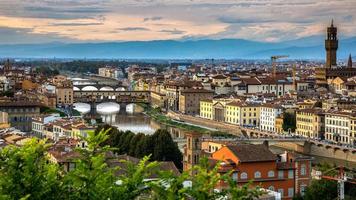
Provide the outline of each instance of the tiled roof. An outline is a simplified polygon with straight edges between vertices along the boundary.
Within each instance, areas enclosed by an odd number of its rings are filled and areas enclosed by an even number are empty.
[[[235,156],[239,158],[240,162],[252,162],[271,161],[275,161],[278,157],[270,151],[265,145],[261,144],[262,145],[243,144],[239,144],[237,145],[230,145],[226,146]]]

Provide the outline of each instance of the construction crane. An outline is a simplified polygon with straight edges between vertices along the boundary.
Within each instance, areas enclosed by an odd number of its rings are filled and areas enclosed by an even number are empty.
[[[337,176],[321,176],[322,179],[331,180],[337,181],[338,189],[338,200],[344,200],[345,198],[345,182],[347,182],[356,186],[356,182],[352,181],[354,180],[349,180],[349,178],[346,174],[343,167],[339,167],[339,172]],[[332,168],[334,169],[327,170],[330,171],[335,169],[337,168]]]
[[[271,56],[271,61],[273,69],[273,76],[275,79],[276,75],[276,61],[281,58],[287,58],[290,56],[286,55],[274,55],[276,56]]]

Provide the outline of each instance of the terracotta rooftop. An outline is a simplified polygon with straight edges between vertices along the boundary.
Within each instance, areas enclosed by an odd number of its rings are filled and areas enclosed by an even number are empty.
[[[226,146],[235,156],[239,158],[240,162],[258,162],[269,161],[273,161],[277,160],[277,156],[270,151],[265,145],[261,144],[262,145],[243,144],[240,144],[236,145],[230,145]]]

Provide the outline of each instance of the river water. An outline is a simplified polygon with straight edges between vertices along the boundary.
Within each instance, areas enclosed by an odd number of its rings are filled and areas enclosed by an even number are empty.
[[[110,103],[105,103],[97,106],[97,111],[102,119],[102,121],[106,123],[116,127],[120,130],[126,131],[128,130],[136,133],[153,134],[156,130],[161,129],[167,129],[171,133],[173,140],[175,140],[182,151],[186,142],[185,139],[185,135],[186,131],[176,128],[164,125],[157,122],[152,119],[148,116],[144,114],[142,108],[134,104],[130,104],[126,106],[126,109],[117,109],[114,104]],[[314,156],[314,163],[326,162],[333,165],[340,165],[352,168],[356,168],[356,163],[340,160],[321,157]],[[270,146],[271,151],[275,153],[283,153],[285,149]],[[82,108],[78,109],[82,112],[89,112],[86,110],[91,108],[84,104],[85,109]],[[83,105],[80,106],[83,107]]]

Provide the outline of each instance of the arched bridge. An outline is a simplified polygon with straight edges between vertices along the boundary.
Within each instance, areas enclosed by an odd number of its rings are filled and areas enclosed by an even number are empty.
[[[74,91],[74,102],[89,103],[97,103],[108,102],[127,103],[150,103],[150,92],[148,91],[102,91],[98,90],[96,91]]]
[[[74,85],[73,87],[73,91],[76,92],[80,91],[85,92],[105,91],[125,91],[126,89],[126,87],[120,84],[111,85],[103,84],[85,84],[81,85]]]

